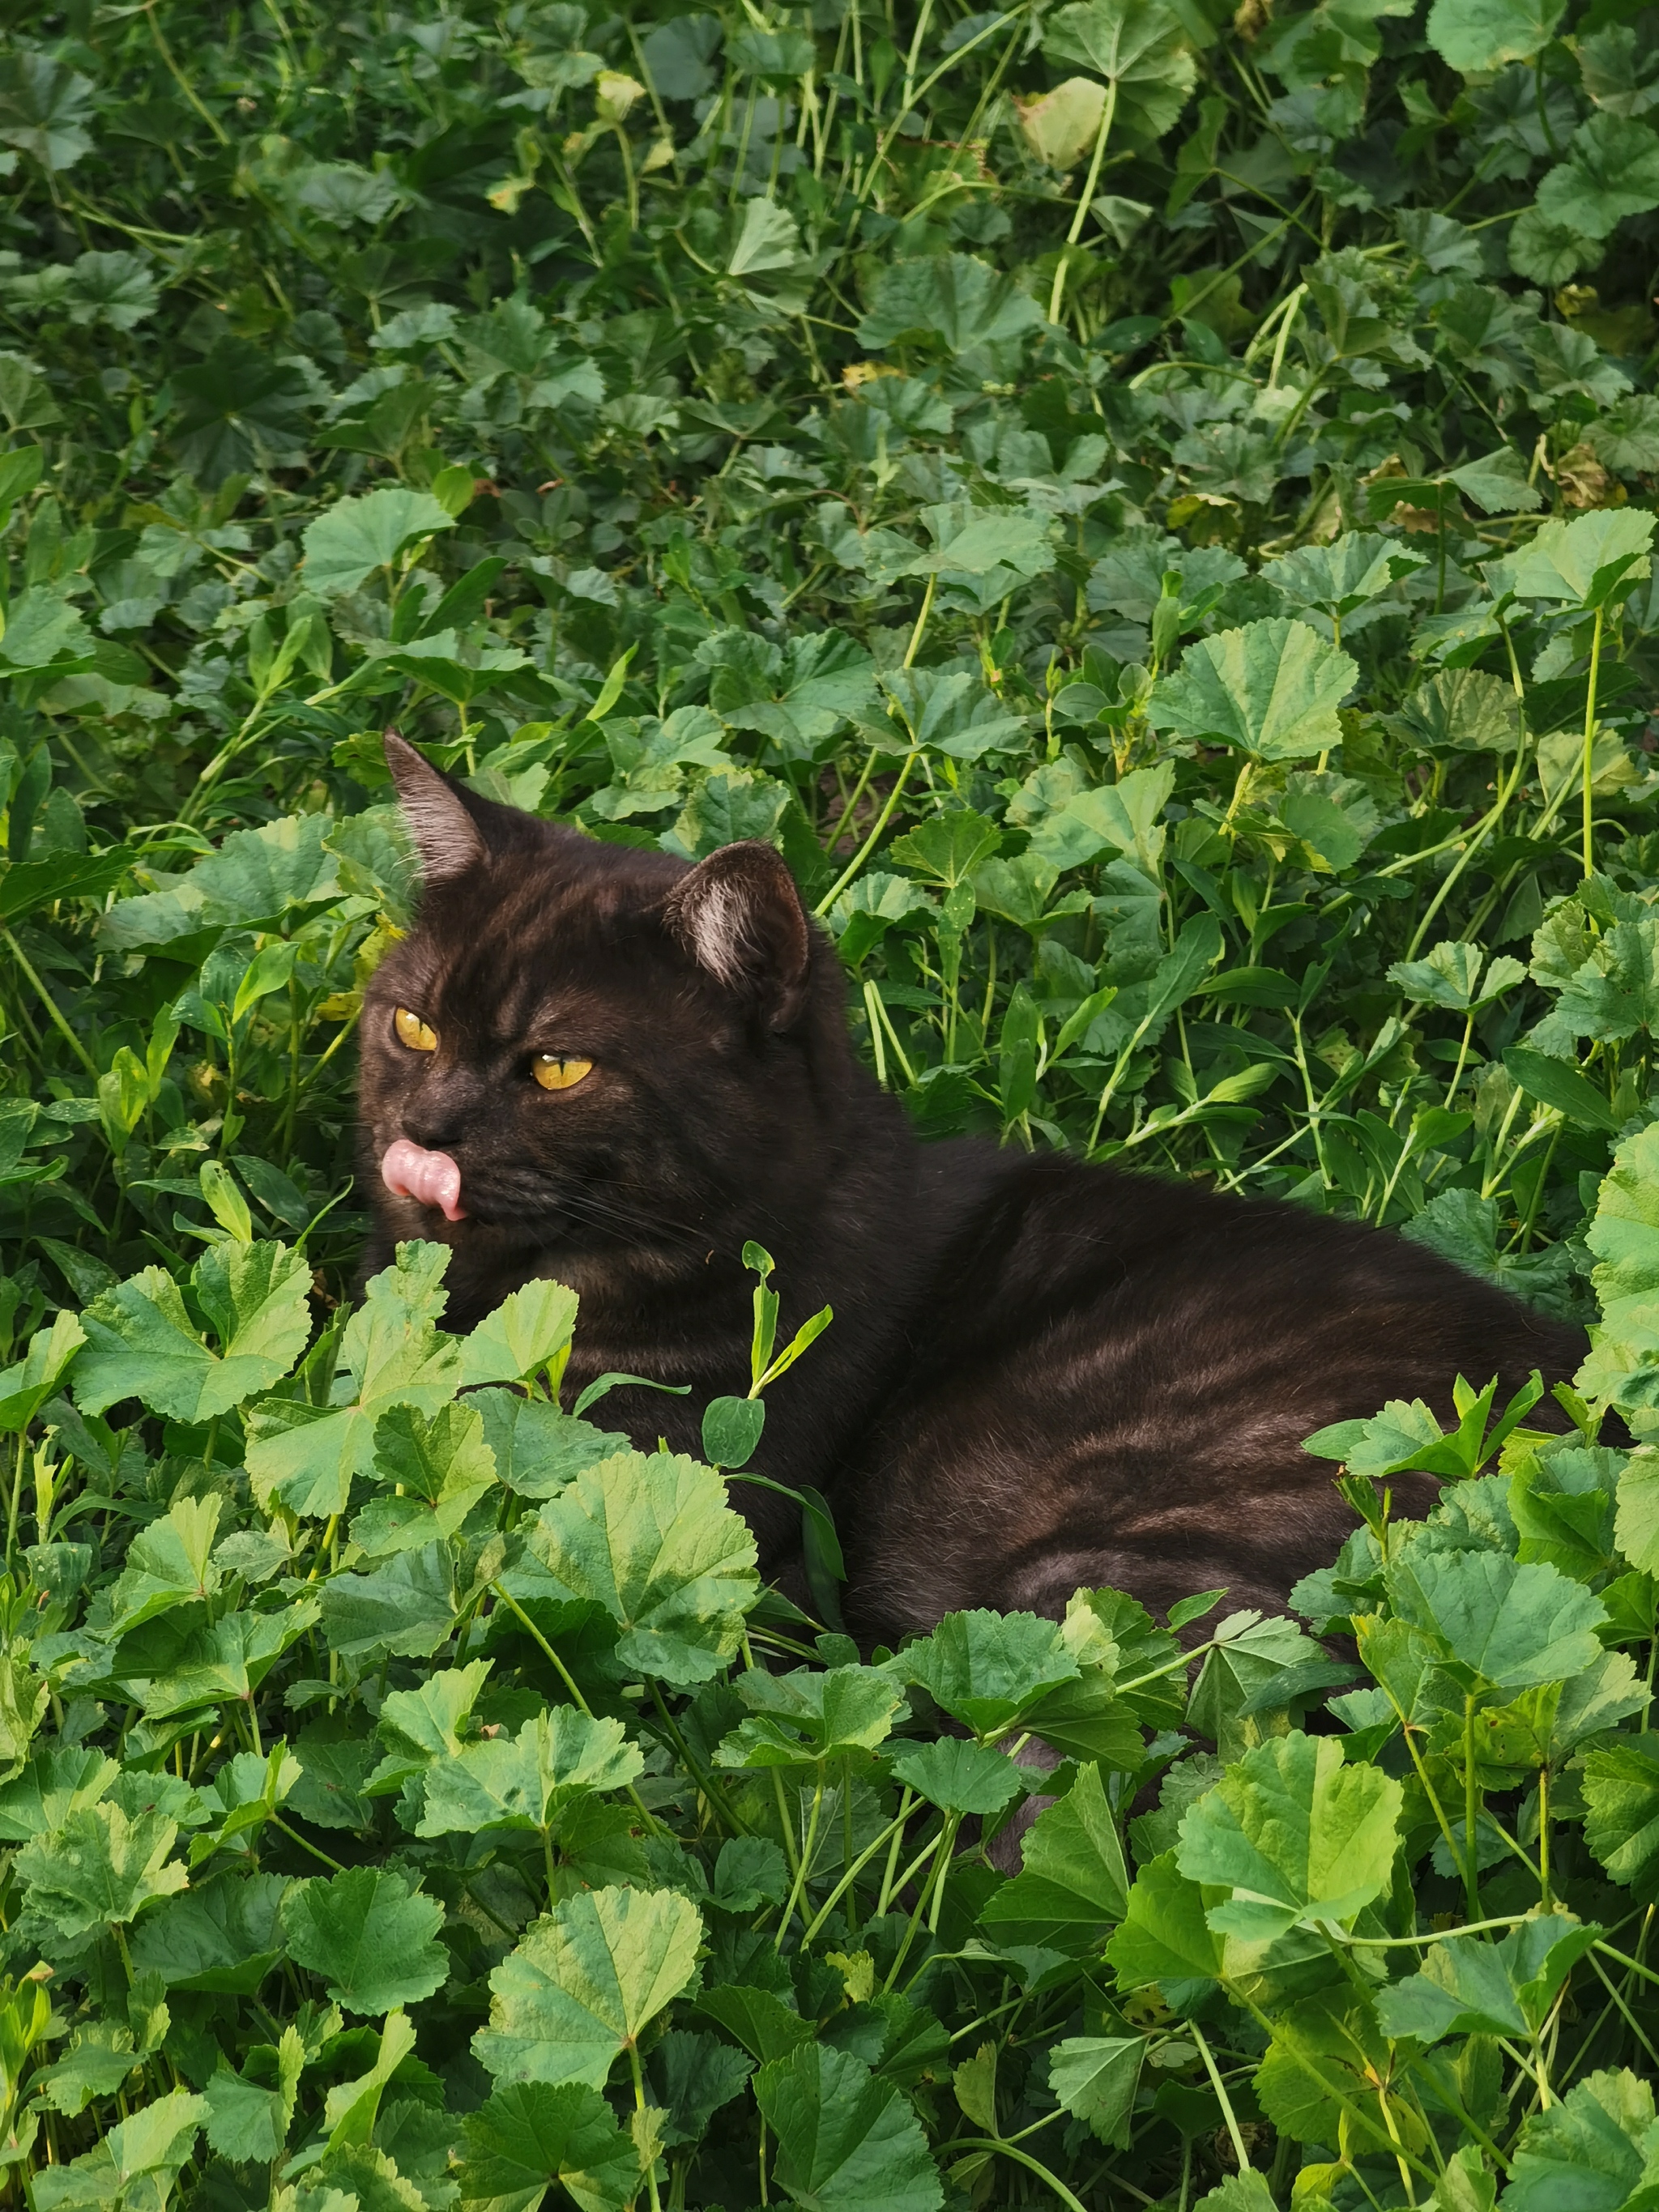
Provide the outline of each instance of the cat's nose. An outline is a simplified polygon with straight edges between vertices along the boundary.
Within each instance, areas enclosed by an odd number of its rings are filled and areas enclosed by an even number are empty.
[[[404,1133],[418,1146],[428,1151],[449,1151],[464,1136],[467,1116],[460,1106],[434,1100],[429,1103],[423,1102],[404,1115]]]

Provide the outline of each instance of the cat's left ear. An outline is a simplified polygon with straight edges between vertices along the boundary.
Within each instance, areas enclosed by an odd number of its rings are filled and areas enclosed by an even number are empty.
[[[781,1031],[790,1028],[804,1012],[811,956],[811,933],[793,880],[780,854],[763,842],[743,842],[721,848],[693,867],[669,895],[665,913],[670,928],[707,974],[747,1001],[771,1030]]]

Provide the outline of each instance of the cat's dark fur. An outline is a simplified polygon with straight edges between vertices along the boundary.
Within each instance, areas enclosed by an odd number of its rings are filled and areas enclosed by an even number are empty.
[[[746,1389],[751,1283],[739,1260],[747,1237],[776,1255],[784,1334],[827,1302],[835,1324],[771,1391],[757,1469],[830,1498],[849,1566],[848,1626],[884,1640],[971,1605],[1058,1613],[1078,1586],[1115,1585],[1154,1607],[1224,1583],[1237,1604],[1276,1605],[1302,1573],[1331,1559],[1353,1519],[1301,1440],[1322,1425],[1420,1395],[1448,1419],[1455,1375],[1513,1390],[1538,1366],[1548,1382],[1573,1372],[1584,1340],[1392,1234],[1166,1181],[965,1139],[924,1146],[850,1048],[842,969],[769,848],[734,844],[692,869],[662,854],[603,845],[454,787],[395,739],[387,752],[425,863],[420,926],[387,957],[368,990],[362,1025],[362,1167],[378,1212],[368,1267],[386,1265],[398,1238],[439,1238],[453,1246],[447,1325],[465,1328],[528,1278],[550,1275],[578,1291],[582,1307],[566,1400],[596,1374],[617,1370],[693,1385],[690,1398],[618,1389],[597,1419],[695,1455],[706,1400]],[[459,1161],[467,1218],[456,1222],[381,1188],[380,1160],[399,1136]],[[799,1526],[793,1508],[756,1488],[737,1489],[771,1573],[787,1566]],[[572,1091],[544,1092],[529,1074],[533,1053],[591,1058],[595,1072]],[[437,1030],[437,1053],[408,1051],[392,1030],[400,1005]]]

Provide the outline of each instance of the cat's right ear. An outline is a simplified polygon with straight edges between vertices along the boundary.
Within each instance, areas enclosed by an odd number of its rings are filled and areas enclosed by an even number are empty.
[[[385,757],[405,817],[421,856],[424,880],[430,885],[459,878],[487,856],[487,846],[477,823],[453,785],[395,732],[386,731],[383,740]]]

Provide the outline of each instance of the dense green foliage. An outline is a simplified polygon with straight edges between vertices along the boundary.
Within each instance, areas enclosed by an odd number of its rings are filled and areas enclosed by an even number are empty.
[[[1655,2201],[1659,1759],[1651,1732],[1659,1462],[1596,1442],[1608,1406],[1659,1436],[1659,946],[1654,530],[1659,36],[1636,7],[1544,0],[1106,0],[970,14],[962,0],[711,7],[191,5],[13,9],[0,46],[0,799],[1,1431],[11,1443],[0,1620],[0,2176],[37,2209],[527,2212],[538,2202],[925,2212],[938,2205],[1395,2206],[1617,2212]],[[825,1627],[764,1592],[719,1474],[635,1455],[550,1397],[576,1315],[566,1293],[526,1294],[464,1341],[442,1334],[441,1252],[415,1245],[352,1305],[351,1043],[362,979],[408,915],[410,869],[377,749],[390,720],[479,788],[617,839],[698,856],[738,836],[775,839],[837,939],[867,1054],[929,1131],[975,1127],[1393,1224],[1555,1311],[1601,1318],[1562,1444],[1463,1388],[1455,1436],[1406,1405],[1320,1439],[1364,1525],[1296,1597],[1305,1628],[1193,1602],[1194,1657],[1123,1595],[1081,1593],[1064,1624],[971,1615],[894,1656],[840,1638],[820,1526]],[[1065,1757],[1012,1881],[981,1847],[1036,1780],[1012,1757],[1036,1735]],[[1448,1483],[1430,1523],[1392,1525],[1387,1479],[1412,1466]],[[710,1461],[740,1467],[755,1422],[734,1395],[704,1432]]]

